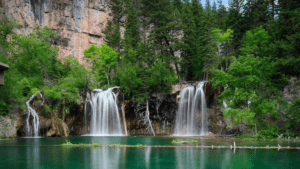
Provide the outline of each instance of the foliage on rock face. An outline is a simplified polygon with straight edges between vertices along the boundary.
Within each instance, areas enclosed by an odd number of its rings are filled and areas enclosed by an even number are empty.
[[[240,49],[242,51],[240,56],[238,58],[234,58],[227,71],[216,69],[214,71],[214,77],[212,80],[215,85],[221,85],[226,87],[225,91],[219,96],[220,101],[225,101],[228,105],[229,109],[226,110],[224,115],[233,119],[233,124],[243,124],[253,129],[259,125],[259,129],[264,130],[265,122],[258,120],[265,117],[267,114],[276,119],[279,115],[276,109],[276,95],[278,95],[278,85],[273,82],[272,78],[278,74],[274,68],[275,62],[272,57],[268,56],[266,51],[272,47],[272,44],[269,40],[269,36],[265,30],[264,31],[261,27],[253,31],[248,31],[246,34],[244,43]],[[255,134],[257,134],[257,128],[255,128]],[[263,46],[263,50],[259,48]],[[281,76],[277,77],[281,79]]]
[[[275,108],[276,100],[272,99],[273,93],[277,93],[277,90],[272,83],[271,80],[273,73],[274,72],[270,71],[273,65],[270,62],[270,58],[260,58],[249,55],[247,56],[241,56],[240,55],[238,59],[234,59],[233,62],[226,73],[222,70],[215,69],[213,73],[215,77],[211,80],[214,82],[214,85],[219,85],[226,86],[225,90],[219,97],[221,102],[224,98],[224,100],[227,104],[229,108],[225,112],[225,116],[232,117],[234,124],[244,124],[251,127],[254,127],[255,121],[258,118],[262,118],[265,114],[270,113],[273,117],[277,117],[277,112]]]
[[[286,105],[284,111],[278,109],[282,99],[280,93],[288,78],[293,77],[299,78],[300,70],[300,6],[297,0],[281,1],[233,0],[228,9],[223,6],[221,0],[217,3],[212,4],[207,0],[204,6],[197,0],[185,1],[175,0],[112,0],[110,4],[113,16],[112,20],[108,22],[104,31],[106,45],[98,46],[92,45],[84,52],[85,58],[91,61],[91,72],[82,67],[73,57],[66,58],[63,63],[57,60],[57,53],[58,49],[53,46],[58,38],[51,28],[35,27],[33,32],[27,36],[12,34],[12,29],[19,24],[4,19],[0,20],[0,61],[10,65],[10,70],[5,73],[6,85],[0,88],[1,95],[0,102],[0,114],[6,114],[12,104],[20,104],[24,106],[24,101],[33,93],[42,90],[48,99],[56,102],[66,99],[72,102],[78,100],[79,94],[96,84],[100,86],[119,85],[129,97],[142,101],[154,92],[168,93],[173,82],[191,81],[207,79],[213,81],[215,86],[220,85],[228,88],[218,97],[221,103],[224,99],[230,109],[225,110],[225,116],[233,118],[233,125],[244,124],[255,131],[256,135],[268,135],[274,138],[278,132],[299,132],[298,98],[292,99],[291,103]],[[284,128],[280,128],[271,122],[283,117],[288,120]],[[125,28],[124,37],[120,36],[122,28]]]
[[[78,99],[80,99],[80,94],[85,93],[90,88],[96,87],[94,86],[96,85],[92,83],[93,79],[91,72],[87,70],[81,65],[79,63],[74,57],[69,56],[62,61],[64,61],[64,65],[66,76],[63,78],[58,79],[54,84],[53,86],[48,86],[44,88],[43,89],[45,96],[46,96],[51,99],[61,100],[65,98],[70,102],[77,102]]]
[[[9,70],[5,72],[5,86],[1,87],[0,90],[1,95],[0,102],[1,102],[0,109],[1,114],[8,114],[12,104],[18,105],[22,108],[25,108],[25,101],[33,94],[39,91],[43,92],[46,99],[55,100],[56,103],[65,99],[71,102],[76,102],[80,97],[80,92],[88,89],[88,81],[92,81],[93,75],[81,65],[80,65],[76,59],[70,56],[64,60],[64,64],[57,59],[58,53],[58,49],[51,45],[57,38],[56,34],[49,27],[41,28],[38,26],[34,27],[34,31],[27,36],[22,35],[12,34],[12,29],[18,25],[14,22],[1,20],[1,27],[3,35],[10,33],[11,39],[9,42],[6,37],[1,46],[0,62],[6,63],[10,66]]]
[[[293,0],[288,3],[281,1],[277,3],[273,0],[268,1],[240,0],[233,0],[229,8],[225,8],[221,0],[212,4],[207,0],[204,7],[198,0],[184,1],[176,0],[172,1],[162,0],[149,1],[143,0],[136,1],[124,0],[124,4],[117,17],[127,16],[126,22],[122,21],[114,24],[125,24],[126,29],[121,50],[114,50],[121,53],[116,75],[114,80],[123,88],[128,95],[137,97],[146,98],[150,93],[159,91],[159,86],[164,86],[164,91],[168,91],[168,87],[174,80],[175,71],[179,81],[200,80],[211,80],[217,85],[228,86],[219,98],[219,102],[225,100],[230,108],[224,114],[233,118],[234,124],[244,123],[258,134],[276,136],[275,132],[281,132],[275,124],[268,124],[267,116],[273,121],[283,114],[277,109],[280,98],[280,91],[287,82],[287,77],[293,76],[298,77],[300,72],[299,45],[299,13],[299,3]],[[284,116],[290,119],[289,127],[295,131],[298,116],[291,110],[297,110],[295,98],[293,104],[287,107],[289,115]],[[180,54],[180,59],[175,55]],[[106,34],[107,38],[112,35]]]
[[[113,71],[117,70],[115,69],[118,58],[118,53],[116,52],[110,47],[104,44],[102,46],[98,46],[92,45],[87,49],[84,52],[85,58],[87,58],[90,62],[92,66],[93,67],[91,67],[94,72],[96,72],[97,79],[100,83],[101,84],[105,84],[110,85],[113,79]]]

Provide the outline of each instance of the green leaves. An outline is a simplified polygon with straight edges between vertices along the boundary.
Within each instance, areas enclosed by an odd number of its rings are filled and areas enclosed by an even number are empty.
[[[127,95],[130,95],[131,93],[136,94],[138,94],[138,87],[142,84],[142,80],[140,76],[140,69],[138,65],[133,64],[130,62],[123,62],[122,65],[120,65],[118,69],[119,71],[117,75],[117,77],[120,81],[120,85]]]
[[[149,78],[147,81],[150,88],[154,89],[158,89],[161,90],[165,88],[166,91],[168,91],[171,85],[176,79],[176,75],[171,73],[171,71],[164,66],[163,62],[159,60],[153,66],[146,70],[146,72]]]
[[[56,33],[50,29],[52,28],[35,26],[34,31],[27,36],[12,34],[12,41],[4,43],[8,43],[6,50],[10,52],[9,58],[5,53],[0,53],[0,62],[4,62],[10,66],[9,70],[5,72],[5,86],[0,88],[1,97],[0,100],[1,105],[0,106],[1,111],[7,113],[10,108],[8,103],[13,103],[16,109],[19,105],[23,109],[25,106],[25,101],[34,93],[42,91],[47,99],[55,100],[54,104],[63,99],[66,99],[71,102],[76,102],[80,97],[80,93],[89,87],[88,82],[93,80],[93,75],[81,65],[78,62],[74,57],[68,57],[64,59],[65,66],[57,59],[58,49],[51,45],[56,37]]]
[[[109,86],[112,79],[112,72],[116,65],[118,58],[118,53],[116,52],[110,47],[104,44],[101,46],[95,46],[93,43],[89,48],[84,51],[85,58],[88,58],[90,62],[92,65],[92,71],[93,69],[96,73],[97,72],[99,82],[103,84],[107,83]]]
[[[244,42],[241,49],[240,50],[242,55],[251,54],[252,54],[255,56],[263,57],[267,57],[271,55],[274,49],[274,44],[273,46],[271,42],[271,38],[268,34],[268,32],[263,29],[262,26],[259,27],[251,31],[247,31],[245,35]]]
[[[222,70],[214,69],[213,72],[214,76],[212,80],[215,86],[220,85],[227,86],[226,90],[219,96],[220,101],[226,99],[229,108],[224,115],[233,118],[234,124],[238,124],[241,122],[248,126],[253,126],[255,118],[259,117],[263,118],[265,114],[270,113],[271,117],[278,118],[278,113],[275,107],[277,102],[275,100],[271,100],[268,96],[273,92],[277,91],[272,83],[271,78],[275,72],[272,66],[270,57],[262,57],[264,58],[255,57],[251,55],[245,56],[239,56],[239,58],[233,60],[233,63],[229,67],[227,74]]]
[[[231,117],[233,122],[229,127],[231,127],[236,124],[240,124],[251,125],[249,126],[254,125],[254,122],[255,112],[248,108],[245,108],[241,110],[239,109],[231,109],[225,110],[224,115],[228,117]]]

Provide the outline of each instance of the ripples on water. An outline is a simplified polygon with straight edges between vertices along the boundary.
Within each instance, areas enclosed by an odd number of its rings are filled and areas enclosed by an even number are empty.
[[[171,145],[173,137],[137,137],[80,137],[58,138],[21,138],[10,141],[4,141],[0,142],[0,168],[92,168],[107,168],[111,169],[118,168],[185,168],[183,169],[197,168],[287,168],[297,167],[300,161],[300,151],[294,150],[254,150],[238,149],[234,152],[230,149],[208,149],[186,148],[153,148],[149,147],[143,148],[110,148],[106,147],[88,148],[65,148],[57,146],[33,146],[36,145],[54,145],[64,143],[67,139],[74,143],[87,143],[100,142],[103,144],[128,144],[165,145]],[[201,139],[199,145],[228,145],[232,144],[232,140],[228,139]],[[259,145],[263,146],[268,145],[273,142],[237,142],[237,145]],[[289,143],[279,143],[282,145],[299,146],[299,143]],[[27,145],[25,146],[16,146],[18,145]]]

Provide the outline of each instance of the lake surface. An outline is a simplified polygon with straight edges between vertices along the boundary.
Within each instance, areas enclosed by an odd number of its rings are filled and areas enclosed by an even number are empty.
[[[231,149],[209,149],[185,148],[181,147],[175,148],[156,148],[152,147],[140,148],[120,148],[98,147],[94,148],[86,147],[62,147],[53,145],[60,145],[68,140],[73,144],[84,143],[89,144],[93,143],[110,144],[120,144],[135,145],[139,144],[154,145],[175,145],[171,143],[173,139],[184,139],[186,138],[166,137],[135,136],[123,137],[89,137],[75,136],[66,138],[20,138],[9,141],[0,141],[0,168],[47,168],[51,169],[60,168],[107,168],[111,169],[118,168],[182,168],[186,169],[199,168],[266,168],[300,168],[300,150],[252,149],[236,149],[235,151]],[[199,145],[213,145],[217,146],[221,145],[233,145],[233,139],[212,139],[195,137],[191,139],[200,139]],[[275,146],[279,143],[268,141],[269,142],[240,141],[235,140],[237,146]],[[279,144],[282,146],[300,147],[300,143],[290,142],[280,142]]]

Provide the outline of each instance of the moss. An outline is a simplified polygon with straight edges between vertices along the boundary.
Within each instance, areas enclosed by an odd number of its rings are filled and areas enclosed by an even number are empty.
[[[172,140],[172,144],[197,144],[201,141],[197,140],[189,140],[179,139],[175,139],[177,140]]]
[[[0,141],[10,141],[12,139],[8,138],[0,138]]]

